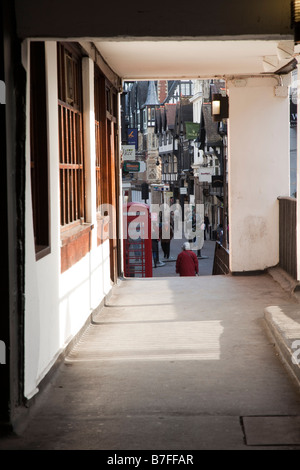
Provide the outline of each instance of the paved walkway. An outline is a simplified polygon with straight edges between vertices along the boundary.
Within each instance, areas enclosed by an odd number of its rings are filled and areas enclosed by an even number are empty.
[[[264,312],[269,306],[299,308],[299,304],[267,273],[257,276],[206,276],[185,278],[173,277],[122,280],[115,286],[106,306],[94,319],[76,346],[66,358],[56,375],[39,399],[26,429],[18,435],[0,441],[0,449],[75,449],[121,451],[158,450],[173,453],[179,450],[215,450],[300,449],[300,400],[299,385],[286,370],[267,330]]]

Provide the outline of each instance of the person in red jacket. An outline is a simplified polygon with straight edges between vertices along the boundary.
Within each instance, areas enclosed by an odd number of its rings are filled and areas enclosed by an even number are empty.
[[[196,276],[198,273],[198,259],[196,255],[193,251],[190,250],[190,244],[187,242],[185,242],[182,247],[182,251],[178,256],[176,262],[176,273],[177,273],[181,276]]]

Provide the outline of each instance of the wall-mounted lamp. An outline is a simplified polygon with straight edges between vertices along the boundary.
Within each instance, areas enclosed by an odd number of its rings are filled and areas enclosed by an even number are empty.
[[[224,96],[220,94],[216,93],[215,92],[212,96],[211,110],[212,112],[213,121],[217,122],[228,118],[229,107],[229,103],[228,96]]]
[[[291,5],[291,26],[294,30],[294,40],[295,44],[296,44],[300,43],[300,0],[292,0]]]
[[[215,96],[214,100],[212,102],[212,115],[214,115],[215,116],[220,114],[221,104],[220,98]]]

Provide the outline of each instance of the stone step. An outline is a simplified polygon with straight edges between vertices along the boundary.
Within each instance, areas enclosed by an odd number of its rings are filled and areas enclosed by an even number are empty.
[[[300,306],[295,303],[295,305],[291,305],[269,306],[264,309],[264,319],[267,331],[269,336],[272,340],[281,360],[299,388],[300,388]]]

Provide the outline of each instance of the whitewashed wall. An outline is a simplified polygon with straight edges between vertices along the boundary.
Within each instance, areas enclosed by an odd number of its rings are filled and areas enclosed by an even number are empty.
[[[234,272],[262,270],[268,267],[275,266],[279,260],[279,249],[278,196],[289,196],[289,96],[283,97],[275,96],[275,87],[280,84],[275,77],[256,78],[249,77],[242,81],[228,81],[229,99],[229,148],[228,170],[229,177],[228,186],[229,208],[230,269]],[[285,77],[287,82],[289,84],[289,77]]]
[[[95,190],[94,166],[95,141],[87,142],[87,184],[88,216],[90,221],[95,223],[95,227],[92,231],[92,251],[64,273],[60,273],[59,159],[57,95],[57,71],[56,42],[50,40],[46,45],[46,75],[48,110],[48,140],[50,203],[51,253],[37,262],[35,256],[31,196],[30,167],[30,143],[28,137],[26,147],[26,211],[25,314],[25,396],[30,399],[38,390],[38,385],[69,341],[76,335],[94,309],[98,307],[111,288],[109,253],[109,240],[97,247],[96,233]],[[87,135],[94,136],[93,121],[94,112],[93,105],[93,65],[89,59],[85,59],[83,66],[83,77],[85,84],[85,121],[90,127]],[[24,64],[29,73],[29,43],[25,42],[23,49]],[[27,136],[30,136],[29,121],[29,76],[28,74],[27,109]]]

